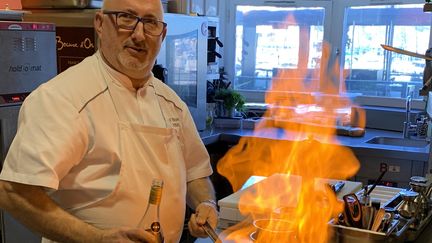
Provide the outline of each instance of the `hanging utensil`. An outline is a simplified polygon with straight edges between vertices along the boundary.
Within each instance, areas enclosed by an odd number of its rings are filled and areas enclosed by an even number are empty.
[[[390,46],[382,44],[381,43],[382,48],[386,50],[401,54],[410,56],[420,58],[427,60],[432,60],[432,57],[431,57],[421,54],[414,52],[408,51],[398,48],[397,48]]]
[[[218,37],[216,37],[215,40],[219,47],[223,47],[223,43],[220,41]]]

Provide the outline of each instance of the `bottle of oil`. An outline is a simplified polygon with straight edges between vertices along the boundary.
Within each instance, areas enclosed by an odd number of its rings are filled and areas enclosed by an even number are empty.
[[[159,216],[159,207],[161,200],[163,185],[163,180],[159,179],[153,179],[149,198],[149,202],[146,209],[145,213],[138,226],[144,229],[149,232],[153,233],[156,238],[157,242],[160,243],[164,242],[164,239]]]

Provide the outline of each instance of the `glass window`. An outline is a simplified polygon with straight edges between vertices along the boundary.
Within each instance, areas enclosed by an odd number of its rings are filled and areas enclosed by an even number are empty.
[[[176,35],[167,35],[166,40],[167,55],[175,55],[173,56],[167,56],[165,60],[169,60],[167,66],[168,73],[166,82],[173,89],[188,106],[196,108],[197,106],[197,87],[198,65],[197,61],[198,59],[198,31],[194,30],[193,31]]]
[[[307,79],[320,79],[317,77],[313,76],[320,65],[324,32],[323,26],[325,13],[324,8],[318,7],[285,7],[263,6],[236,5],[235,30],[235,59],[234,88],[240,90],[265,91],[271,86],[273,76],[274,78],[279,70],[297,70],[301,69],[303,73],[310,73]],[[294,79],[300,77],[291,77]]]
[[[344,52],[343,63],[344,71],[347,76],[345,81],[347,92],[368,96],[373,96],[402,98],[406,97],[408,90],[413,88],[418,91],[423,85],[423,71],[425,64],[425,60],[384,50],[380,45],[383,44],[417,53],[424,54],[429,46],[429,39],[432,14],[423,12],[423,4],[398,4],[396,5],[367,6],[347,7],[344,15],[343,40]],[[413,93],[418,97],[418,92]]]

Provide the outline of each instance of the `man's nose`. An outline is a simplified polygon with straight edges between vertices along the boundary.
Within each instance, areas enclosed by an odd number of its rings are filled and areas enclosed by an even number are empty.
[[[139,21],[136,26],[134,30],[133,29],[132,37],[137,40],[142,40],[146,38],[146,35],[144,31],[144,24],[140,21]]]

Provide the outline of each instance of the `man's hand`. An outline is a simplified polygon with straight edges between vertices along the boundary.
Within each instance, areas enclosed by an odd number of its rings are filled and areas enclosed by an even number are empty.
[[[217,225],[218,217],[218,212],[216,207],[217,206],[213,204],[208,202],[201,202],[197,207],[195,211],[195,214],[192,214],[188,223],[188,227],[190,232],[192,236],[204,238],[208,236],[202,227],[206,221],[207,221],[213,229],[215,229]]]
[[[96,242],[113,243],[139,242],[144,243],[157,243],[156,238],[153,234],[142,229],[120,228],[119,229],[115,229],[103,230],[102,232],[101,239]]]

